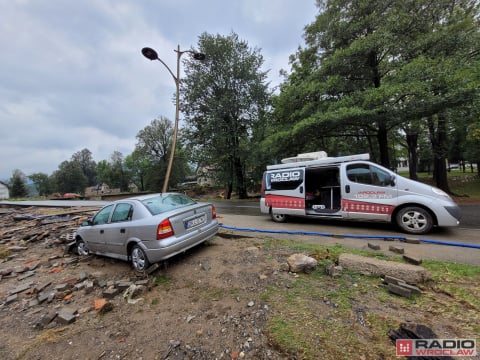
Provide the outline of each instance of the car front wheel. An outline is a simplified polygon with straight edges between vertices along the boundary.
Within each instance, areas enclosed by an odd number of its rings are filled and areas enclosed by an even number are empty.
[[[418,207],[407,207],[402,209],[398,212],[396,217],[396,221],[398,225],[403,231],[414,234],[424,234],[429,232],[433,226],[433,219],[430,213],[426,210],[422,208]]]
[[[77,251],[78,255],[82,256],[86,256],[89,255],[89,250],[87,245],[83,239],[78,239],[76,243],[77,243]]]
[[[132,248],[131,257],[131,261],[134,268],[138,271],[145,271],[150,265],[150,264],[146,255],[144,251],[137,245],[136,245]]]

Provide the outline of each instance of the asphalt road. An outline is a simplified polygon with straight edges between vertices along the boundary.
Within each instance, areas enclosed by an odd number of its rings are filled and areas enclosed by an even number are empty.
[[[217,209],[220,209],[225,212],[231,214],[239,214],[257,216],[266,216],[260,212],[259,203],[257,202],[225,201],[221,202],[216,202],[214,203]],[[462,216],[461,223],[460,227],[475,228],[480,229],[480,204],[469,204],[467,205],[459,205],[462,212]]]
[[[222,230],[245,236],[257,236],[262,235],[283,238],[296,239],[307,242],[330,245],[340,244],[349,247],[361,249],[368,249],[368,243],[379,244],[383,252],[391,254],[389,250],[390,245],[398,245],[404,247],[405,253],[425,259],[436,259],[469,264],[480,265],[480,215],[480,205],[460,205],[463,213],[460,227],[449,228],[435,228],[428,234],[422,237],[403,234],[388,224],[295,218],[288,222],[281,224],[273,222],[268,215],[260,213],[258,202],[223,201],[215,203],[219,220],[222,225]],[[40,201],[16,202],[0,201],[0,207],[17,206],[80,206],[101,207],[108,202],[76,201],[60,200],[62,201]],[[398,237],[420,240],[420,244],[410,244],[398,239],[386,242],[385,238]]]
[[[351,248],[368,249],[368,243],[380,245],[381,251],[390,255],[394,254],[389,250],[391,245],[403,247],[406,254],[425,259],[434,259],[476,265],[480,265],[480,216],[479,218],[480,205],[461,205],[465,220],[459,227],[445,228],[434,228],[429,234],[421,236],[415,236],[403,233],[396,229],[390,224],[363,222],[326,220],[295,218],[286,223],[274,223],[268,215],[260,213],[257,203],[227,202],[216,202],[217,213],[224,230],[237,234],[247,236],[270,236],[278,238],[294,239],[310,243],[330,245],[340,244]],[[404,242],[404,238],[421,241],[418,245]]]

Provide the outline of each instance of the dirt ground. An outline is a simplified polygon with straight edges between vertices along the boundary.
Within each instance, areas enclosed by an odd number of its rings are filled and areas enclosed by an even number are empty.
[[[0,321],[2,332],[0,339],[0,359],[167,359],[171,360],[190,359],[301,359],[291,352],[287,354],[273,340],[267,329],[267,322],[280,311],[264,300],[263,293],[271,286],[287,290],[296,279],[296,275],[284,270],[285,260],[294,251],[274,251],[262,246],[264,239],[253,237],[240,237],[222,232],[209,242],[176,257],[148,275],[136,273],[129,263],[96,256],[82,258],[71,252],[65,252],[66,245],[72,238],[73,222],[38,225],[38,221],[13,220],[11,214],[9,220],[4,219],[0,230],[0,250],[7,245],[13,250],[0,256]],[[388,316],[424,322],[432,314],[424,314],[400,300],[386,303],[370,302],[364,291],[362,296],[363,308]],[[443,336],[468,336],[454,318],[443,319],[437,326]],[[317,302],[319,316],[331,317],[335,308],[324,299]],[[365,328],[358,325],[362,319],[358,315],[351,329],[361,329],[359,334],[369,341]],[[138,284],[137,291],[129,298],[124,297],[125,287]],[[106,298],[107,304],[96,310],[96,300]],[[360,358],[389,359],[388,355],[383,354],[375,357],[364,356]],[[329,288],[335,287],[335,280],[325,277]],[[385,335],[381,342],[394,349]],[[37,229],[34,235],[27,233],[34,225]],[[430,308],[435,312],[435,304]]]

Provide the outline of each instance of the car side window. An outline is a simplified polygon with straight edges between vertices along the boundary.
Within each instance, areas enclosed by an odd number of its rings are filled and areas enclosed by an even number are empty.
[[[113,207],[113,205],[109,205],[98,212],[94,218],[92,223],[94,224],[92,225],[98,225],[107,223],[109,218],[110,213]]]
[[[131,204],[123,203],[119,203],[115,208],[112,217],[111,222],[119,222],[130,221],[132,217],[133,213],[133,207]]]
[[[386,180],[389,178],[389,174],[379,168],[372,166],[368,164],[353,164],[347,166],[347,176],[350,181],[365,184],[380,186],[384,186],[388,185]]]

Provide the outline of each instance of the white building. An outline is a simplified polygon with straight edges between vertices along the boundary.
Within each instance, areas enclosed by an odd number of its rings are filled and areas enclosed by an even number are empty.
[[[7,184],[1,181],[0,182],[0,199],[8,199],[9,197],[9,188]]]

